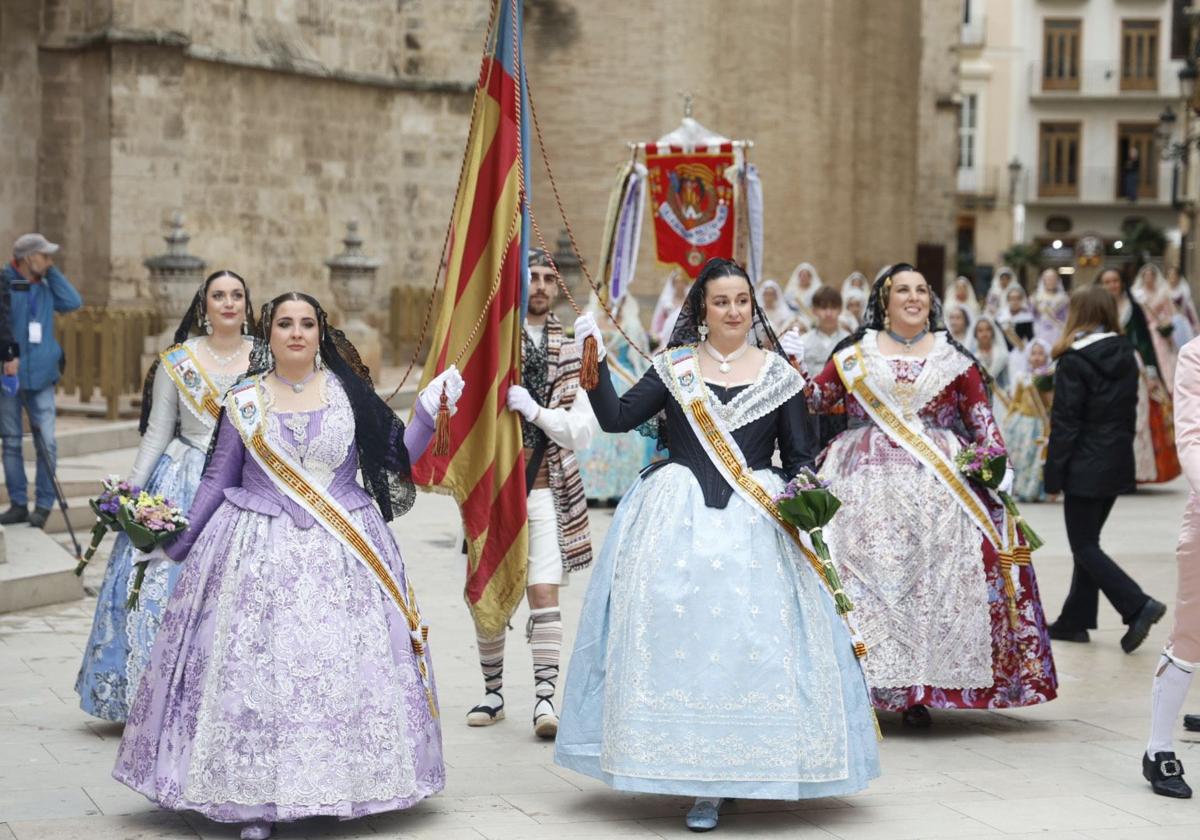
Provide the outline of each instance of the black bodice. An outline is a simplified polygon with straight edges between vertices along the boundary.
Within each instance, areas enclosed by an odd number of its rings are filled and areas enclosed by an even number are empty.
[[[669,459],[646,468],[645,475],[669,463],[684,465],[689,468],[700,485],[707,507],[725,508],[734,490],[713,464],[693,432],[683,409],[673,397],[653,366],[625,394],[618,397],[612,385],[606,362],[601,364],[599,386],[588,395],[597,419],[604,432],[617,433],[629,432],[665,409]],[[817,440],[815,424],[808,413],[803,394],[799,393],[774,410],[735,429],[732,434],[752,470],[770,468],[776,447],[780,451],[784,477],[788,479],[805,466],[812,467],[815,461]],[[725,404],[751,385],[727,388],[708,383],[709,391]]]

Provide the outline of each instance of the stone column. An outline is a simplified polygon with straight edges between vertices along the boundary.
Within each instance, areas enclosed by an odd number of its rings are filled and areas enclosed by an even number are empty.
[[[386,310],[387,304],[377,299],[375,293],[377,272],[382,262],[364,254],[362,250],[363,241],[358,231],[358,221],[350,220],[347,225],[343,252],[324,261],[330,272],[330,285],[336,304],[342,315],[342,323],[338,325],[354,345],[368,368],[374,381],[379,384],[382,371],[382,349],[379,331],[367,323],[364,316],[370,307],[381,306]]]
[[[173,343],[174,334],[187,308],[202,285],[207,264],[205,260],[188,252],[189,234],[184,230],[182,213],[177,211],[171,215],[169,232],[165,238],[167,249],[165,253],[146,259],[143,263],[149,271],[151,293],[158,313],[165,327],[159,335],[146,337],[143,355],[143,369],[147,371],[157,354]]]

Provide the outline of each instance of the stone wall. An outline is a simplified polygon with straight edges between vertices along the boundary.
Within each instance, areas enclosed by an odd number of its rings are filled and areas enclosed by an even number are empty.
[[[918,242],[945,247],[945,272],[942,280],[950,282],[956,274],[956,192],[958,132],[959,48],[963,0],[922,0],[922,13],[920,92],[918,103],[918,148],[917,171],[918,193],[915,205]]]
[[[453,198],[489,3],[477,0],[5,0],[0,15],[0,42],[14,44],[14,20],[40,21],[40,50],[16,49],[2,76],[2,109],[24,111],[12,90],[41,105],[36,144],[4,124],[0,177],[0,238],[35,224],[64,243],[63,265],[92,301],[128,305],[147,300],[145,257],[161,251],[166,220],[177,209],[185,213],[194,253],[251,277],[257,299],[297,286],[326,295],[324,259],[337,251],[346,220],[359,219],[367,251],[383,259],[382,286],[431,281]],[[915,255],[915,247],[937,224],[917,214],[930,188],[919,165],[923,0],[745,0],[731,16],[727,2],[666,0],[653,4],[525,0],[531,85],[567,208],[589,263],[595,260],[614,167],[626,156],[625,140],[652,140],[679,124],[683,90],[696,94],[696,118],[723,134],[757,141],[751,157],[763,174],[766,202],[767,273],[783,280],[799,260],[813,261],[828,281]],[[544,231],[554,239],[560,229],[541,164],[535,161],[535,210]],[[648,223],[638,290],[654,292],[660,279]],[[28,162],[37,147],[36,178]]]
[[[34,228],[37,202],[37,166],[38,144],[41,132],[41,85],[37,63],[40,0],[4,0],[0,5],[0,70],[0,259],[7,255],[9,246],[15,237]]]
[[[531,83],[549,150],[587,260],[596,260],[607,199],[615,166],[627,155],[626,140],[653,140],[680,123],[683,90],[695,93],[695,118],[724,135],[756,140],[751,156],[762,174],[765,201],[765,262],[768,275],[784,280],[800,260],[812,261],[827,281],[838,282],[854,268],[870,273],[885,262],[914,258],[917,239],[917,109],[921,35],[920,0],[874,4],[863,0],[755,0],[738,4],[735,16],[726,4],[665,0],[652,4],[604,3],[558,0],[558,33],[538,29],[539,3],[530,10],[528,43]],[[643,295],[657,290],[663,271],[654,262],[650,220],[646,220],[637,287]],[[541,163],[535,164],[535,210],[544,229],[558,230]]]

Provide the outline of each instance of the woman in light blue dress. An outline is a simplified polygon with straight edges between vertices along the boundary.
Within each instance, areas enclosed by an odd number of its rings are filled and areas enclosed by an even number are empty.
[[[667,347],[635,386],[618,398],[606,361],[601,361],[599,386],[588,395],[603,430],[622,434],[658,416],[671,457],[645,472],[619,504],[587,593],[569,671],[555,755],[555,763],[601,780],[616,789],[697,797],[686,823],[695,831],[715,828],[722,797],[794,800],[852,794],[878,774],[876,731],[864,680],[847,628],[821,578],[747,486],[763,490],[769,507],[789,477],[813,462],[815,442],[800,378],[781,353],[759,349],[779,344],[756,304],[745,272],[733,262],[712,259],[692,286]],[[705,418],[714,419],[725,455],[740,459],[736,481],[728,462],[709,455],[717,449]],[[587,314],[576,322],[576,342],[600,331]],[[777,447],[784,469],[770,467]],[[703,400],[709,414],[696,412],[696,398]]]
[[[588,504],[616,504],[637,479],[640,472],[651,461],[655,449],[653,439],[634,430],[623,434],[598,435],[588,448],[576,454]],[[617,330],[597,298],[593,296],[589,310],[601,326],[606,348],[606,357],[614,388],[619,396],[629,390],[647,370],[648,364],[639,351],[648,352],[648,339],[639,319],[637,301],[627,294],[613,309],[621,330]]]
[[[144,389],[140,427],[142,439],[129,481],[152,494],[161,494],[187,512],[198,486],[223,393],[248,369],[253,317],[246,281],[232,271],[218,271],[206,278],[175,333],[173,346],[164,351],[149,372]],[[84,712],[105,720],[124,722],[154,642],[164,607],[181,567],[158,550],[143,556],[122,533],[117,535],[98,596],[93,625],[75,687]],[[139,561],[148,563],[136,610],[126,608]],[[195,327],[202,335],[190,338]]]
[[[1050,409],[1038,384],[1039,377],[1050,375],[1051,346],[1042,338],[1034,338],[1018,357],[1019,364],[1010,366],[1012,384],[1007,393],[996,391],[995,399],[1004,403],[1003,421],[1000,426],[1008,454],[1008,464],[1015,472],[1012,495],[1021,502],[1042,502],[1046,497],[1043,481],[1043,472],[1050,426]]]

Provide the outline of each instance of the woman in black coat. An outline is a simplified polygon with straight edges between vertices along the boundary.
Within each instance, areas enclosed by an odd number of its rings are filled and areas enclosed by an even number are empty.
[[[1051,639],[1086,643],[1089,629],[1096,627],[1099,596],[1101,590],[1129,628],[1120,641],[1127,654],[1142,644],[1151,626],[1165,615],[1165,605],[1151,597],[1100,548],[1100,534],[1117,496],[1136,489],[1133,444],[1136,421],[1138,369],[1132,345],[1121,337],[1116,307],[1110,294],[1099,286],[1088,286],[1072,292],[1066,329],[1052,353],[1057,360],[1048,452],[1044,473],[1046,493],[1064,493],[1064,517],[1074,565],[1071,587],[1059,617],[1049,628]]]

